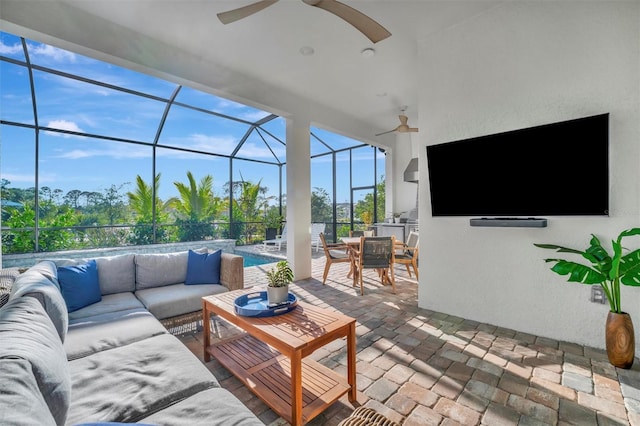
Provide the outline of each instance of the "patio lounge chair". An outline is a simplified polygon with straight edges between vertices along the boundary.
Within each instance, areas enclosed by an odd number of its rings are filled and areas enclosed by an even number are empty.
[[[278,235],[277,234],[275,239],[264,240],[263,243],[263,249],[268,251],[269,245],[273,245],[273,247],[278,247],[276,248],[280,251],[282,247],[282,245],[287,243],[287,224],[285,223],[282,230],[282,234]]]
[[[316,253],[319,249],[321,244],[320,237],[320,233],[324,233],[326,225],[325,223],[312,223],[311,238],[311,243],[313,248],[315,248]]]

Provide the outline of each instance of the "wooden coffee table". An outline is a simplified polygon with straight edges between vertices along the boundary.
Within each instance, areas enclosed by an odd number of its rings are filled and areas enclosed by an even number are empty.
[[[293,425],[304,425],[346,393],[350,402],[356,401],[356,346],[355,319],[331,310],[314,306],[300,301],[297,307],[290,312],[276,316],[260,318],[240,316],[235,313],[234,302],[238,296],[264,290],[255,288],[232,291],[217,295],[203,297],[204,347],[204,358],[206,363],[213,356],[278,414]],[[326,367],[306,357],[322,346],[346,336],[347,354],[347,378]],[[211,344],[211,314],[217,315],[245,331],[241,335]]]

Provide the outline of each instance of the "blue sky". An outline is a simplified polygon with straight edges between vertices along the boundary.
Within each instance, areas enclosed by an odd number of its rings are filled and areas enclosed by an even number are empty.
[[[167,102],[179,85],[27,39],[30,61],[35,66],[40,66],[148,95],[141,96],[47,72],[34,68],[33,75],[39,126],[88,134],[148,143],[153,142]],[[65,193],[72,189],[101,192],[113,184],[121,186],[124,192],[134,189],[135,176],[140,174],[147,183],[151,181],[152,148],[144,145],[118,142],[91,137],[43,131],[39,140],[39,185],[60,189]],[[265,117],[270,113],[183,86],[170,109],[158,141],[159,145],[230,155],[249,126],[245,124],[193,110],[177,104],[182,103],[252,122]],[[186,182],[186,171],[191,171],[198,180],[206,174],[213,174],[216,195],[223,195],[222,187],[229,179],[229,162],[227,158],[159,148],[156,152],[157,172],[161,173],[160,198],[165,199],[176,194],[173,181]],[[35,131],[26,127],[2,125],[1,176],[11,182],[11,187],[34,187],[35,161]],[[29,125],[35,124],[27,67],[0,60],[0,116],[2,120]],[[253,132],[236,156],[272,162],[285,162],[285,147],[265,132],[260,134]],[[234,164],[234,180],[242,178],[267,186],[270,193],[277,193],[278,184],[277,167],[237,160]],[[354,150],[353,186],[373,185],[372,148]],[[0,55],[20,61],[25,61],[20,38],[6,33],[0,33]],[[312,162],[312,186],[331,188],[330,156]],[[348,154],[338,154],[338,203],[349,199]],[[361,142],[319,129],[311,130],[335,149],[357,145]],[[265,125],[266,130],[285,141],[285,121],[279,118]],[[329,151],[312,137],[311,155]],[[384,156],[379,156],[377,175],[384,174]]]

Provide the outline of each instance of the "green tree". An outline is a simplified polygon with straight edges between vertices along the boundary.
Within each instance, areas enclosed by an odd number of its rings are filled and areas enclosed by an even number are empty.
[[[190,171],[187,172],[188,184],[178,182],[174,182],[179,194],[178,198],[174,197],[167,201],[168,205],[175,209],[178,216],[175,223],[178,224],[178,236],[181,241],[193,241],[202,240],[213,233],[213,222],[221,210],[224,206],[224,202],[218,197],[214,196],[213,189],[213,177],[209,175],[204,176],[198,184]]]
[[[332,222],[332,204],[328,192],[323,188],[315,187],[311,194],[311,221],[315,223],[324,222]]]
[[[114,183],[104,190],[104,193],[101,197],[100,205],[102,212],[106,217],[107,222],[110,226],[120,222],[126,219],[126,207],[124,201],[125,195],[120,193],[121,189],[129,183],[124,183],[118,186],[117,187]]]
[[[136,178],[136,188],[134,192],[127,192],[129,203],[129,207],[134,211],[136,224],[132,233],[128,239],[133,244],[149,244],[157,242],[163,242],[167,240],[167,233],[165,228],[161,227],[156,228],[155,240],[154,240],[153,217],[153,189],[151,185],[146,183],[139,174]],[[166,223],[169,216],[167,210],[169,206],[156,196],[155,201],[156,219],[156,223]],[[161,175],[159,172],[154,179],[155,192],[157,195],[160,184],[160,179]]]
[[[76,244],[73,232],[68,229],[77,224],[77,218],[75,212],[67,206],[54,206],[49,209],[49,214],[39,219],[39,251],[54,251],[74,248]],[[35,210],[27,203],[23,209],[14,209],[5,224],[10,229],[3,233],[3,250],[9,253],[26,253],[35,251]]]
[[[377,202],[374,210],[374,200],[373,193],[366,194],[364,198],[358,202],[354,208],[355,217],[357,217],[365,223],[373,222],[374,220],[381,221],[385,216],[385,182],[383,176],[380,181],[376,186],[376,190]],[[374,211],[376,212],[376,217],[372,216]]]
[[[82,191],[75,189],[77,190],[72,190],[68,191],[66,195],[63,197],[64,203],[75,209],[80,209],[79,200],[82,194]]]
[[[263,211],[267,202],[264,196],[268,188],[261,187],[261,181],[254,183],[242,179],[241,181],[234,183],[233,212],[234,222],[238,221],[244,224],[244,233],[237,229],[233,231],[240,231],[236,236],[244,234],[246,242],[250,242],[253,236],[257,234],[257,222],[261,222]]]

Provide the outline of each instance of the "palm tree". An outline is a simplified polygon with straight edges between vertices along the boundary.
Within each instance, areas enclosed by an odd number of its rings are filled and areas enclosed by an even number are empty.
[[[245,222],[245,232],[247,242],[250,242],[251,236],[257,234],[257,223],[262,221],[263,211],[267,205],[268,201],[264,194],[267,192],[267,188],[261,186],[261,180],[255,184],[250,181],[245,181],[241,176],[241,180],[233,184],[234,191],[237,195],[233,199],[234,212],[233,217],[235,221]],[[243,233],[238,231],[237,235]]]
[[[144,181],[140,175],[137,175],[135,192],[128,192],[129,205],[136,214],[136,226],[130,239],[133,244],[148,244],[156,242],[165,241],[167,236],[165,228],[156,228],[156,235],[154,240],[153,233],[153,196],[154,192],[151,186]],[[156,216],[156,224],[166,222],[168,218],[167,207],[169,206],[156,196],[155,200]],[[158,173],[154,179],[155,193],[157,194],[159,189],[161,173]]]
[[[176,223],[182,226],[178,228],[179,237],[181,241],[189,241],[202,240],[207,236],[211,236],[213,232],[213,228],[212,223],[221,210],[224,206],[224,202],[218,197],[214,196],[213,189],[213,177],[209,175],[204,176],[197,185],[191,171],[187,172],[188,184],[177,182],[173,182],[179,193],[179,198],[174,197],[167,201],[170,206],[175,209],[178,216]]]

